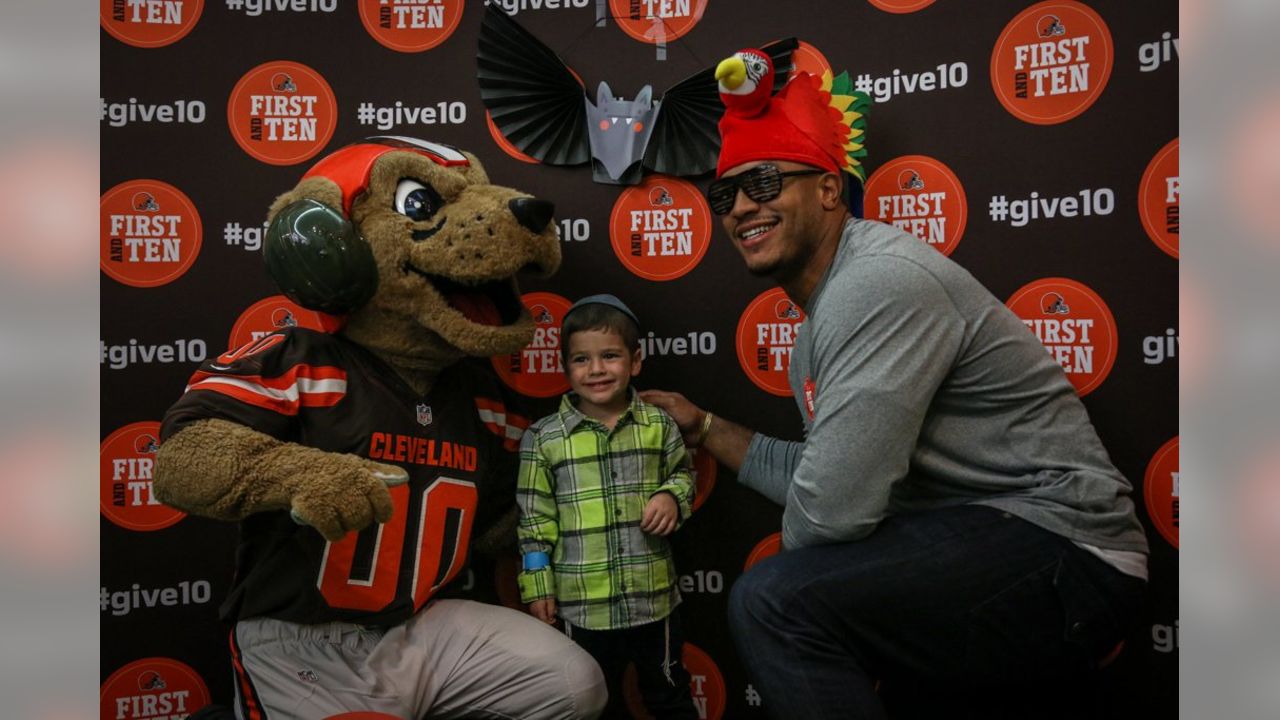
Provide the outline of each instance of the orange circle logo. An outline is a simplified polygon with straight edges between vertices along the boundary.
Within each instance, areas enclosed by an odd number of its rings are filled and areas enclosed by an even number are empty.
[[[689,642],[685,642],[681,662],[690,675],[690,694],[699,718],[705,720],[720,720],[723,716],[726,704],[726,693],[723,677],[716,664],[706,652]],[[634,664],[628,664],[623,680],[623,698],[630,715],[634,720],[656,720],[645,708],[639,686]]]
[[[1144,228],[1151,239],[1161,250],[1175,258],[1179,258],[1179,220],[1180,198],[1179,165],[1179,142],[1177,137],[1160,149],[1148,165],[1141,180],[1139,191],[1139,209]]]
[[[718,466],[714,457],[708,452],[704,452],[699,449],[688,448],[692,461],[692,472],[696,491],[692,506],[692,511],[697,511],[708,499],[714,488],[718,470]]]
[[[1179,437],[1174,437],[1157,451],[1147,467],[1144,480],[1144,496],[1148,514],[1159,533],[1175,548],[1179,547],[1180,501]]]
[[[789,396],[791,392],[788,382],[787,373],[797,327],[806,318],[803,310],[793,303],[783,290],[774,287],[753,299],[741,316],[736,331],[736,346],[739,363],[744,372],[758,387],[774,395]]]
[[[161,181],[145,179],[124,182],[105,193],[100,200],[100,267],[108,276],[121,283],[136,287],[154,287],[169,283],[186,273],[198,256],[202,241],[202,227],[199,214],[190,199],[178,189]]]
[[[491,137],[501,150],[510,156],[522,162],[533,164],[540,164],[539,160],[522,152],[505,138],[494,122],[490,114],[487,110],[485,113],[486,124]]]
[[[707,720],[720,720],[724,713],[726,702],[726,693],[724,679],[717,665],[707,653],[695,645],[685,642],[682,660],[691,677],[691,694],[700,718]]]
[[[289,61],[271,61],[252,69],[239,80],[230,95],[228,103],[228,122],[234,139],[249,155],[262,162],[274,165],[290,165],[304,161],[316,155],[331,139],[337,124],[337,103],[333,92],[326,80],[314,70],[304,65]]]
[[[910,155],[893,159],[875,171],[866,181],[864,205],[868,218],[887,223],[919,238],[948,257],[954,251],[962,237],[967,221],[967,198],[959,179],[949,167],[935,159],[921,155]]]
[[[449,38],[457,28],[463,13],[464,0],[418,0],[414,2],[379,0],[359,0],[359,14],[366,31],[378,42],[387,48],[406,53],[420,52],[434,48]]]
[[[491,359],[492,364],[500,377],[509,387],[527,396],[543,398],[564,394],[569,388],[560,352],[560,332],[564,316],[572,305],[568,300],[556,294],[544,292],[535,292],[522,295],[522,301],[533,317],[535,328],[533,341],[518,353],[496,356]]]
[[[114,524],[134,531],[155,531],[174,525],[185,517],[185,513],[160,503],[152,496],[152,481],[156,454],[159,448],[160,422],[144,421],[122,427],[103,440],[100,446],[100,511]]]
[[[703,195],[689,182],[673,177],[655,174],[648,176],[638,185],[625,189],[615,202],[610,219],[611,245],[620,262],[635,275],[652,281],[667,281],[681,277],[698,265],[709,247],[711,234],[710,210]]]
[[[1022,11],[1003,30],[994,47],[991,60],[991,80],[997,98],[1012,115],[1028,123],[1046,125],[1064,122],[1082,113],[1094,103],[1104,90],[1112,70],[1114,53],[1111,35],[1105,22],[1094,10],[1075,0],[1046,0]]]
[[[140,720],[176,717],[185,717],[210,703],[206,682],[190,667],[180,661],[161,657],[153,657],[135,661],[115,671],[102,685],[100,691],[100,717],[121,720]]]
[[[637,41],[655,44],[672,41],[688,33],[702,18],[709,0],[609,0],[610,14],[624,32]]]
[[[868,0],[871,4],[879,9],[890,13],[903,14],[915,12],[933,4],[936,0]]]
[[[231,330],[227,346],[229,350],[236,349],[272,333],[292,327],[301,327],[323,332],[333,332],[339,328],[340,322],[338,317],[302,308],[283,295],[276,295],[258,301],[242,312]]]
[[[762,539],[753,549],[744,564],[744,572],[749,569],[755,564],[767,558],[777,554],[781,549],[781,532],[776,532]]]
[[[791,53],[794,67],[788,76],[788,80],[793,79],[799,72],[806,72],[813,76],[821,78],[825,72],[832,72],[831,65],[823,54],[816,47],[805,41],[799,41],[797,48]]]
[[[1117,344],[1117,331],[1113,315],[1101,297],[1085,285],[1065,278],[1047,278],[1032,282],[1015,292],[1006,304],[1039,339],[1051,355],[1063,368],[1079,396],[1087,395],[1103,382],[1111,370],[1115,360]]]
[[[202,13],[204,0],[189,0],[185,2],[127,2],[123,0],[100,0],[100,25],[112,36],[118,40],[134,47],[153,48],[172,44],[183,38],[194,28]]]

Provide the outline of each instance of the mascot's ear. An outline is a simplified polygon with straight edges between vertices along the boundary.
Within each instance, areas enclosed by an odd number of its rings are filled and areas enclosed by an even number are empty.
[[[339,212],[317,200],[305,198],[291,202],[275,212],[267,230],[264,245],[264,255],[269,274],[287,297],[302,307],[335,315],[344,314],[360,307],[374,295],[378,280],[376,262],[368,242],[357,233],[352,223]]]

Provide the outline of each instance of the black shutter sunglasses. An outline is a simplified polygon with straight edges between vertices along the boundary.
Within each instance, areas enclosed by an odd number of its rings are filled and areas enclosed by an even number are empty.
[[[780,195],[784,178],[794,176],[822,174],[825,170],[811,169],[782,172],[777,166],[770,164],[762,164],[740,174],[711,182],[707,192],[707,197],[710,209],[717,215],[725,215],[733,208],[739,188],[753,201],[759,203],[771,201]]]

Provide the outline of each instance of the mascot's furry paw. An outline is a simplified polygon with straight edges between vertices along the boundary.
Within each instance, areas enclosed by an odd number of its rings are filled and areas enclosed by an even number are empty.
[[[407,472],[400,467],[378,463],[349,454],[328,452],[294,443],[283,442],[239,424],[221,420],[207,420],[190,425],[161,445],[154,482],[157,499],[185,511],[224,520],[238,520],[257,512],[289,509],[296,520],[313,527],[332,542],[341,539],[346,533],[391,519],[393,504],[388,488],[408,482]]]
[[[282,468],[296,468],[301,472],[289,483],[293,488],[290,507],[294,521],[313,527],[330,541],[339,541],[348,532],[361,530],[373,522],[384,523],[392,518],[393,506],[388,488],[408,483],[407,472],[399,467],[374,462],[348,454],[331,453],[288,443],[278,451],[268,462],[279,463]]]

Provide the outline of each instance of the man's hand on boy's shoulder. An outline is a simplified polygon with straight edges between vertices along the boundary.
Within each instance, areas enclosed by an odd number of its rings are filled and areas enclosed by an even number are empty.
[[[657,390],[645,390],[639,392],[639,396],[644,401],[659,408],[673,419],[688,445],[693,446],[704,414],[702,410],[688,400],[680,393]]]
[[[678,526],[679,516],[678,504],[673,496],[668,492],[663,491],[655,494],[646,505],[641,522],[641,528],[644,532],[660,536],[670,535]]]
[[[544,598],[533,601],[529,606],[530,612],[533,616],[542,621],[549,624],[554,624],[556,621],[556,603],[555,598]]]

